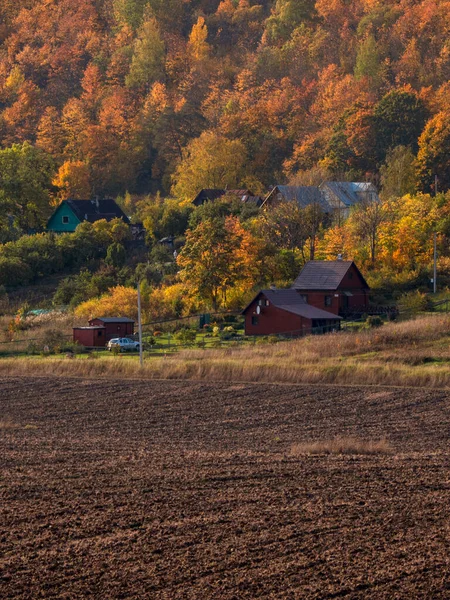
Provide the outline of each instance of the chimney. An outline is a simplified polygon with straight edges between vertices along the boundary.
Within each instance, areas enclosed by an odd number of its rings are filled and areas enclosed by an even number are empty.
[[[343,258],[342,254],[338,254],[337,259],[338,261],[342,261],[343,259]]]
[[[275,291],[277,290],[276,286],[273,284],[270,285],[270,290]]]

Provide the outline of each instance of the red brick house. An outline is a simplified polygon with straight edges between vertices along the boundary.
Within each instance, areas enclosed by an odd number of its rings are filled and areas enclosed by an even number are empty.
[[[260,291],[244,310],[242,314],[245,316],[245,335],[269,335],[274,334],[301,335],[315,331],[330,331],[334,329],[339,329],[340,316],[315,307],[306,303],[294,289],[271,289]]]
[[[78,343],[86,348],[105,347],[108,341],[114,338],[130,336],[134,334],[134,321],[127,318],[96,318],[89,321],[89,327],[79,327],[73,328],[73,341]]]
[[[310,305],[338,315],[346,315],[354,313],[365,313],[369,307],[369,287],[361,273],[354,262],[341,260],[331,261],[323,261],[315,260],[307,262],[292,286],[295,291],[300,294],[302,299]]]

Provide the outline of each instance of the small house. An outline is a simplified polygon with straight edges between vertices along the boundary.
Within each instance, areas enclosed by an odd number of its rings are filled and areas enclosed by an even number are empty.
[[[338,260],[334,261],[327,261],[313,260],[306,263],[299,275],[292,285],[292,289],[296,291],[306,303],[337,315],[344,315],[367,312],[369,306],[369,286],[353,261]]]
[[[265,198],[262,204],[262,208],[272,207],[284,202],[295,202],[299,207],[303,209],[309,206],[318,206],[322,212],[326,214],[331,212],[332,208],[327,202],[319,187],[313,186],[301,186],[275,185]]]
[[[339,329],[340,316],[307,304],[294,289],[271,289],[260,291],[244,310],[242,314],[245,316],[245,335],[265,335],[280,334],[298,336],[310,333],[335,330]]]
[[[118,337],[126,337],[134,334],[134,322],[132,319],[124,318],[115,318],[104,317],[100,318],[94,318],[89,321],[89,325],[92,327],[105,327],[105,333],[106,341]]]
[[[69,199],[61,203],[50,218],[47,224],[47,230],[59,233],[66,232],[74,232],[77,226],[82,222],[87,221],[92,223],[101,220],[109,221],[119,218],[130,226],[130,220],[114,200],[110,199],[78,200]]]
[[[97,326],[91,327],[77,327],[73,328],[73,339],[74,343],[77,343],[86,348],[101,348],[106,346],[105,327]]]
[[[349,216],[351,208],[358,204],[374,202],[380,202],[379,196],[375,187],[372,183],[364,182],[324,182],[319,186],[322,193],[328,206],[330,206],[332,211],[340,217],[345,218]]]
[[[251,204],[252,203],[259,207],[262,204],[263,200],[260,196],[255,196],[252,191],[245,189],[228,190],[226,189],[202,189],[197,195],[192,202],[195,206],[200,206],[208,202],[213,202],[223,197],[232,198],[234,197],[239,199],[243,203]]]
[[[73,341],[85,347],[92,348],[99,347],[97,348],[105,347],[108,341],[114,338],[132,336],[134,333],[134,321],[127,318],[115,318],[104,317],[91,319],[88,327],[73,327]]]

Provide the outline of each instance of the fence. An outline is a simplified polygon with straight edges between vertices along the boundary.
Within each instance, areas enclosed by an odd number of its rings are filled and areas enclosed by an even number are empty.
[[[145,352],[151,356],[161,356],[188,349],[200,349],[229,348],[296,339],[311,335],[316,335],[337,332],[337,330],[348,331],[359,328],[364,322],[364,318],[341,321],[340,326],[332,325],[284,332],[266,336],[245,336],[242,325],[233,331],[227,332],[222,331],[218,336],[210,332],[196,331],[195,340],[185,343],[177,339],[173,331],[163,331],[158,335],[154,335],[154,329],[176,329],[179,325],[192,326],[195,322],[198,326],[202,314],[189,317],[150,322],[143,325],[143,343]],[[0,355],[8,355],[15,356],[21,354],[42,352],[45,338],[41,336],[33,336],[30,331],[30,337],[8,341],[0,341]],[[433,303],[433,309],[448,312],[450,307],[450,298]],[[211,313],[211,319],[223,320],[227,317],[238,317],[240,313]],[[72,341],[72,335],[66,335],[60,334],[63,351],[65,346],[69,349],[73,346]],[[378,309],[377,314],[388,318],[392,307],[387,307],[384,312]],[[137,340],[137,333],[133,336],[129,336]],[[406,318],[408,313],[402,313]]]

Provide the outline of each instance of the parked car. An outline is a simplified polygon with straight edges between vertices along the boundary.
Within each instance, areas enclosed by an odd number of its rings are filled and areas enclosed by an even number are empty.
[[[139,343],[129,338],[114,338],[107,343],[107,347],[110,352],[115,348],[118,348],[120,352],[133,351],[139,351]]]

